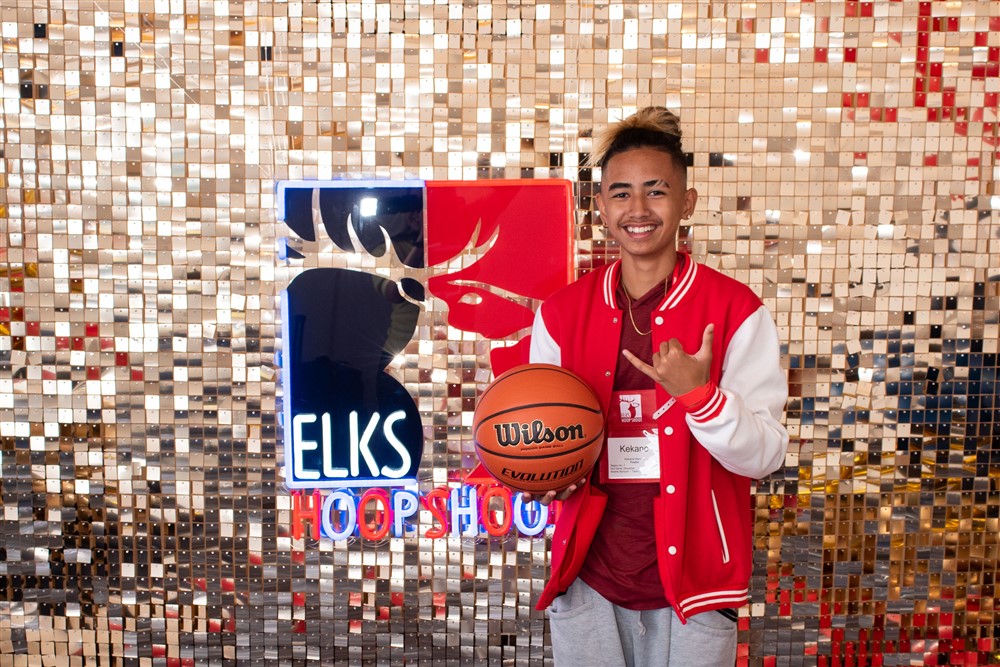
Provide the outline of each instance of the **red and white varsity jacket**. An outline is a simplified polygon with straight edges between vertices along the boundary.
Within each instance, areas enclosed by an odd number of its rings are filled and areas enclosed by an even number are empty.
[[[660,494],[653,507],[659,570],[667,601],[683,623],[692,614],[746,604],[752,565],[752,529],[751,480],[766,476],[782,465],[789,438],[780,421],[787,397],[787,381],[780,363],[779,340],[773,318],[757,296],[746,286],[688,257],[661,304],[654,311],[651,324],[654,350],[670,338],[677,338],[691,355],[700,348],[706,324],[715,323],[710,380],[715,385],[712,397],[691,413],[677,402],[657,419],[660,451]],[[623,316],[614,297],[620,274],[620,261],[590,272],[547,299],[536,312],[531,341],[531,362],[556,364],[575,372],[591,385],[608,415],[617,363],[630,363],[620,355],[619,346]],[[550,578],[536,606],[543,610],[576,579],[600,521],[607,497],[588,482],[563,502],[553,535]],[[672,398],[657,384],[657,406],[664,405]]]

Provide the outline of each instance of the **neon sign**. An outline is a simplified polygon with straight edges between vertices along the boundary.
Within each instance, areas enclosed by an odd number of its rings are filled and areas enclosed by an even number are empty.
[[[421,518],[430,524],[423,537],[518,534],[536,536],[551,522],[550,510],[535,503],[524,504],[520,496],[473,473],[458,488],[439,487],[421,495],[415,489],[425,441],[422,419],[413,397],[385,368],[412,340],[427,290],[448,305],[448,325],[508,344],[494,347],[489,358],[495,375],[526,360],[533,301],[539,301],[572,279],[572,185],[562,180],[448,182],[446,181],[285,181],[277,184],[278,216],[298,238],[284,240],[278,255],[289,262],[305,257],[305,245],[317,241],[320,228],[339,250],[381,257],[393,252],[392,262],[408,275],[397,281],[365,271],[325,267],[305,269],[290,282],[281,297],[283,350],[279,358],[283,395],[284,479],[293,496],[293,531],[301,532],[303,521],[315,535],[337,540],[358,537],[367,539],[414,534]],[[476,249],[481,257],[455,271],[451,260]],[[519,268],[530,253],[532,271]]]
[[[316,489],[309,493],[297,490],[292,493],[292,537],[300,540],[307,532],[315,539],[324,538],[339,541],[355,538],[374,540],[412,535],[434,539],[450,536],[469,537],[489,536],[498,537],[509,535],[513,529],[522,536],[531,537],[541,534],[547,526],[553,524],[559,507],[558,502],[545,507],[537,502],[525,503],[520,495],[501,485],[463,485],[451,488],[442,486],[423,494],[408,488],[370,488],[361,493],[351,489],[336,489],[326,493]],[[420,526],[418,514],[424,511],[430,524]]]

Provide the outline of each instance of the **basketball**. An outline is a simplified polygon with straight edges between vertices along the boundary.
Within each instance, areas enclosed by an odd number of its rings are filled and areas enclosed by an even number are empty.
[[[589,472],[598,459],[603,441],[604,417],[599,401],[593,391],[579,376],[558,366],[546,364],[525,364],[510,369],[499,376],[488,386],[478,401],[473,416],[473,435],[477,454],[485,469],[500,482],[514,490],[535,493],[563,490]]]

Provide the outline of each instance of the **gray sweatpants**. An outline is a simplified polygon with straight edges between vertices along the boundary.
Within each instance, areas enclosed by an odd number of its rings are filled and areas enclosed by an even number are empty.
[[[548,611],[554,662],[557,667],[732,667],[735,663],[737,648],[737,624],[719,613],[707,612],[690,617],[686,625],[681,623],[670,608],[642,611],[629,610],[612,604],[578,578],[565,593],[554,600]]]

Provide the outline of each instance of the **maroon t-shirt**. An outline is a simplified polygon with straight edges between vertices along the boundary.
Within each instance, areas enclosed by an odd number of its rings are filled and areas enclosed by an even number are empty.
[[[659,493],[659,484],[655,482],[609,483],[601,480],[600,472],[607,469],[607,447],[605,447],[592,474],[592,484],[607,494],[607,506],[579,576],[591,587],[612,603],[625,608],[636,610],[658,609],[668,606],[657,567],[657,557],[653,526],[653,500]],[[647,363],[652,360],[652,337],[650,333],[641,334],[634,328],[628,312],[628,297],[620,283],[616,295],[623,312],[623,323],[620,347],[628,350]],[[633,391],[653,389],[656,383],[635,367],[623,355],[619,355],[614,384],[614,391]],[[666,288],[662,283],[632,303],[632,318],[641,332],[651,332],[651,313],[663,300]]]

